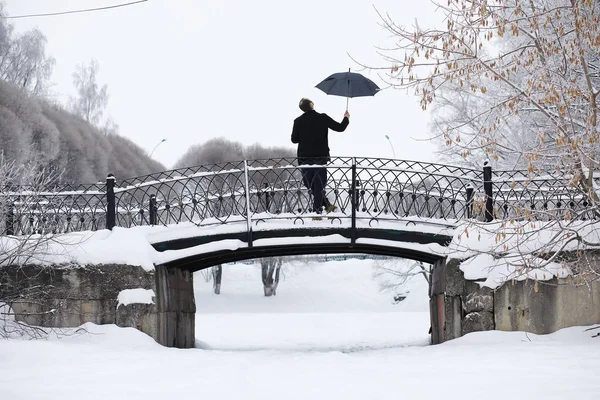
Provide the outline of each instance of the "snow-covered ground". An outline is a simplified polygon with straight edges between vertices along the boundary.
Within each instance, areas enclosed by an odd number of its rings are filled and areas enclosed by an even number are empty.
[[[409,298],[396,305],[392,304],[390,294],[381,294],[372,278],[371,262],[354,260],[316,265],[299,265],[285,273],[276,297],[266,299],[262,293],[259,270],[254,266],[240,264],[224,267],[221,296],[212,295],[210,284],[204,283],[200,274],[196,274],[197,336],[200,349],[184,350],[163,348],[145,335],[131,328],[85,325],[89,333],[65,338],[33,341],[17,340],[0,341],[0,400],[69,399],[109,400],[194,398],[211,399],[425,399],[597,399],[600,395],[600,338],[590,338],[598,330],[586,332],[584,327],[571,328],[546,336],[517,333],[489,332],[473,334],[438,346],[427,346],[429,323],[426,286],[420,277],[411,283]]]
[[[299,264],[284,270],[276,298],[263,297],[260,270],[258,266],[236,264],[224,267],[220,296],[213,295],[211,284],[204,284],[200,272],[195,275],[197,315],[196,322],[197,339],[214,349],[241,350],[271,349],[301,351],[320,351],[335,350],[347,352],[368,348],[372,349],[429,344],[429,321],[427,283],[420,276],[412,282],[410,290],[413,295],[397,305],[393,304],[392,294],[382,294],[373,278],[372,260],[350,260],[342,262],[330,262],[326,264]]]

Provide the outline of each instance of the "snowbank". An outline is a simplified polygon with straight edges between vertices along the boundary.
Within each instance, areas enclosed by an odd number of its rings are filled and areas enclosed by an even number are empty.
[[[591,338],[600,330],[586,331],[587,327],[568,328],[550,335],[536,335],[519,332],[479,332],[436,346],[427,346],[429,325],[427,284],[419,278],[410,287],[410,297],[398,304],[391,304],[391,298],[381,293],[372,278],[371,262],[366,259],[297,266],[284,272],[277,297],[265,298],[262,291],[259,268],[242,264],[228,265],[223,270],[223,294],[215,296],[209,283],[196,279],[197,317],[197,349],[184,350],[161,347],[150,337],[134,329],[88,323],[44,340],[0,340],[0,399],[25,399],[100,400],[125,398],[129,400],[163,400],[165,396],[265,400],[265,390],[292,400],[341,398],[345,400],[398,398],[447,399],[484,398],[488,400],[522,399],[597,399],[600,388],[597,372],[600,367],[600,338]],[[413,296],[422,312],[397,312]],[[432,374],[436,376],[436,385],[431,384]]]
[[[512,253],[526,254],[542,250],[546,252],[585,250],[586,246],[581,243],[585,241],[591,243],[600,243],[600,223],[587,221],[561,221],[556,220],[547,222],[533,222],[507,221],[476,225],[466,222],[456,228],[447,252],[448,258],[462,259],[483,253],[505,254]]]
[[[27,238],[0,237],[0,247],[5,255],[17,250],[22,255],[7,259],[4,264],[33,263],[41,265],[61,265],[76,264],[81,265],[120,264],[136,266],[140,266],[147,270],[153,270],[155,254],[157,253],[147,240],[147,227],[134,228],[128,229],[116,227],[111,231],[107,230],[78,232],[55,236],[50,235],[44,236],[38,235]]]
[[[487,287],[494,289],[500,286],[505,282],[513,280],[520,281],[528,279],[539,281],[545,281],[555,278],[553,277],[565,278],[571,274],[571,270],[567,267],[563,265],[555,263],[546,263],[545,260],[534,258],[528,267],[524,267],[511,264],[512,260],[520,260],[521,258],[518,254],[500,258],[495,258],[488,254],[480,254],[469,259],[461,263],[460,268],[464,274],[466,280],[485,280],[482,282],[477,282],[483,287]]]
[[[466,260],[461,265],[461,269],[465,274],[465,278],[471,280],[483,280],[481,286],[496,288],[506,281],[531,279],[542,281],[549,280],[555,277],[564,278],[572,274],[571,269],[562,264],[536,256],[541,253],[551,254],[555,252],[572,252],[588,248],[582,242],[600,243],[600,223],[588,221],[555,221],[545,222],[528,222],[508,221],[477,225],[465,223],[456,228],[453,238],[446,251],[448,259]]]
[[[155,292],[151,289],[135,288],[137,289],[127,289],[120,291],[117,298],[118,302],[117,309],[122,305],[126,306],[130,304],[154,304]]]
[[[342,398],[348,400],[409,398],[458,400],[468,398],[492,400],[519,399],[597,399],[600,388],[597,372],[600,368],[600,339],[591,339],[593,331],[585,332],[585,328],[571,328],[545,337],[519,332],[480,332],[436,346],[398,346],[386,349],[368,347],[369,343],[353,352],[343,353],[334,349],[307,349],[300,343],[291,342],[288,349],[280,351],[270,349],[271,335],[254,338],[263,342],[263,350],[247,351],[231,349],[226,351],[206,350],[180,350],[160,347],[149,337],[131,328],[118,328],[108,325],[100,327],[86,324],[87,334],[46,341],[0,340],[0,398],[5,399],[21,399],[104,400],[108,399],[161,400],[168,396],[174,398],[207,398],[265,400],[265,393],[278,393],[283,398],[293,400]],[[404,331],[400,328],[395,334],[400,342],[404,337]],[[430,379],[433,373],[437,377],[434,385]],[[154,379],[158,370],[161,379]]]

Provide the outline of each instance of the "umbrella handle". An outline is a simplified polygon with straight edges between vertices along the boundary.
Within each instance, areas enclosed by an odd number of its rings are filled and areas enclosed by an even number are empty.
[[[346,112],[348,112],[348,106],[349,100],[349,96],[347,98]],[[348,95],[349,95],[350,87],[350,80],[348,80]],[[351,72],[351,68],[348,68],[348,72],[350,73]]]

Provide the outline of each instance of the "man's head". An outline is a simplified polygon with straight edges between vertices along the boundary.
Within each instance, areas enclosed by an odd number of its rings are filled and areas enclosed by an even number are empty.
[[[314,109],[314,104],[310,99],[306,98],[302,98],[299,103],[299,108],[304,112],[306,112]]]

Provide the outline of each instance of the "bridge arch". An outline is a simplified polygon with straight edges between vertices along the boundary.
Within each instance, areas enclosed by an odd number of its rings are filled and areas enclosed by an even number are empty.
[[[433,264],[433,282],[429,290],[430,302],[431,336],[433,344],[444,342],[445,316],[444,289],[443,280],[439,279],[444,268],[446,260],[442,249],[452,238],[446,235],[432,234],[428,235],[421,232],[377,230],[353,232],[341,229],[309,229],[299,229],[262,231],[254,239],[251,245],[243,241],[245,233],[189,237],[153,243],[154,248],[170,256],[156,265],[156,287],[159,294],[158,305],[172,318],[160,318],[161,341],[175,347],[186,346],[195,336],[195,302],[193,286],[193,272],[202,270],[218,265],[251,259],[281,256],[331,254],[366,254],[388,256],[415,260]],[[214,249],[219,244],[229,245],[229,248]]]
[[[405,258],[432,264],[444,259],[445,247],[450,243],[452,231],[444,228],[427,232],[420,231],[418,226],[413,230],[370,228],[355,229],[340,227],[319,227],[314,225],[309,227],[281,229],[269,229],[253,232],[253,240],[249,242],[247,233],[243,231],[229,233],[200,235],[169,240],[154,241],[152,245],[160,253],[155,265],[170,268],[178,268],[193,272],[221,264],[265,257],[329,254],[369,254]]]
[[[300,244],[291,244],[248,247],[235,250],[223,250],[207,253],[192,255],[160,264],[160,266],[168,268],[178,268],[194,272],[212,267],[221,264],[236,262],[252,259],[285,256],[335,254],[368,254],[395,257],[414,260],[432,264],[445,259],[444,256],[408,247],[368,244],[325,243],[307,244]]]

